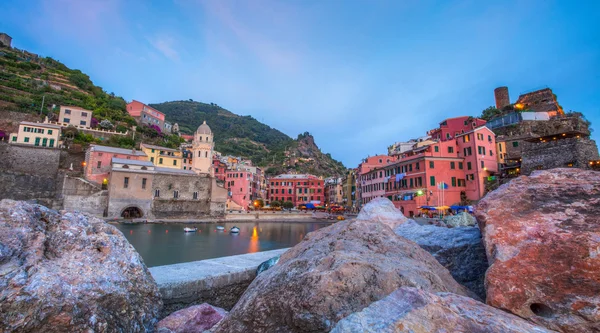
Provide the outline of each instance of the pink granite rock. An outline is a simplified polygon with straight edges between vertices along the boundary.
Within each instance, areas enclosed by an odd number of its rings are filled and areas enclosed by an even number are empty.
[[[390,200],[386,198],[375,198],[363,207],[357,217],[357,220],[382,223],[393,229],[404,223],[408,220],[400,210],[396,208]]]
[[[205,303],[193,306],[174,312],[159,322],[156,327],[158,333],[189,333],[202,332],[211,328],[224,318],[223,317],[227,314],[226,310]]]

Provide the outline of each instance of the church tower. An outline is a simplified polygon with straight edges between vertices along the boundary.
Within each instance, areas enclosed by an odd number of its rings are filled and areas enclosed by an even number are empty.
[[[192,160],[192,170],[199,174],[213,174],[212,160],[214,144],[212,131],[205,121],[200,125],[194,135],[192,146],[193,157]]]

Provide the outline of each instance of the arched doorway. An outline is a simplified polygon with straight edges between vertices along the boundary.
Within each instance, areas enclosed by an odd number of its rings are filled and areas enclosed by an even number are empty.
[[[142,210],[137,207],[132,206],[124,209],[121,214],[121,217],[128,219],[141,218],[143,215]]]

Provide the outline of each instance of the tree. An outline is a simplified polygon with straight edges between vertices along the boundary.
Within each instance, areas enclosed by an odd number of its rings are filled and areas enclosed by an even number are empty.
[[[286,201],[282,203],[283,208],[288,209],[290,209],[294,207],[293,203],[290,201]]]
[[[488,121],[490,120],[496,116],[501,114],[501,111],[496,108],[492,106],[490,106],[482,111],[480,118],[485,120]]]
[[[254,201],[258,204],[254,207],[260,208],[264,207],[264,203],[263,199],[259,199],[261,198],[257,199]]]
[[[281,202],[277,201],[272,201],[270,205],[272,207],[281,207]]]

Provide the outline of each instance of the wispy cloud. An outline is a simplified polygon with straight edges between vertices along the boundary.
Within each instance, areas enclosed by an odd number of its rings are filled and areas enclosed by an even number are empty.
[[[164,34],[160,34],[153,37],[147,38],[148,42],[157,50],[169,59],[175,62],[180,62],[180,57],[179,52],[175,48],[175,40],[171,36]]]

